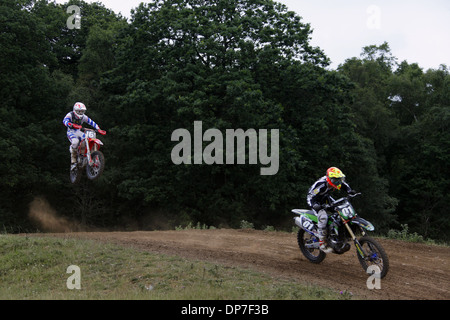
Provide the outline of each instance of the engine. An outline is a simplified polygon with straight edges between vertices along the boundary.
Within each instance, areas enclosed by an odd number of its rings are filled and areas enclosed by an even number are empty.
[[[350,245],[347,241],[346,233],[343,225],[340,220],[336,219],[332,216],[330,216],[332,223],[328,225],[329,229],[328,232],[329,236],[328,241],[328,245],[333,249],[336,254],[342,254],[346,252],[350,249]]]

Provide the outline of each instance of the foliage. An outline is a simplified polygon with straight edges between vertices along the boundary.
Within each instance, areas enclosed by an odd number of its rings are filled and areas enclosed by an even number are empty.
[[[389,47],[386,43],[378,47],[374,45],[363,49],[362,59],[351,58],[340,66],[340,71],[348,76],[355,84],[355,97],[351,107],[354,111],[358,132],[373,141],[375,147],[378,170],[388,183],[390,195],[398,200],[397,213],[401,224],[408,224],[412,230],[427,238],[443,239],[448,241],[450,222],[446,217],[447,211],[444,204],[449,200],[448,192],[449,182],[445,175],[449,152],[448,144],[449,138],[448,123],[450,80],[448,68],[443,64],[438,70],[429,69],[425,72],[415,63],[410,64],[405,60],[398,65],[390,52]]]
[[[387,236],[390,238],[395,239],[412,242],[425,242],[423,236],[420,235],[415,232],[411,234],[408,230],[409,228],[407,224],[402,224],[401,226],[402,230],[401,231],[392,229],[388,231]],[[427,243],[429,244],[433,244],[435,243],[431,241]]]
[[[0,215],[6,229],[17,231],[36,227],[27,219],[28,205],[37,196],[47,199],[60,214],[85,224],[101,227],[119,227],[132,220],[140,228],[153,228],[145,221],[162,219],[175,225],[204,225],[220,227],[239,227],[241,221],[250,221],[257,228],[268,226],[292,228],[291,208],[305,206],[306,190],[331,166],[337,166],[345,172],[350,185],[364,196],[354,202],[356,209],[383,231],[407,223],[413,231],[425,237],[449,239],[450,220],[445,213],[450,180],[446,176],[449,159],[449,72],[446,66],[425,71],[416,64],[398,63],[387,44],[365,46],[360,57],[350,58],[336,70],[328,70],[329,60],[321,49],[310,45],[313,28],[298,15],[275,1],[217,0],[154,0],[134,8],[130,22],[99,3],[72,0],[62,5],[44,0],[3,0],[0,6],[0,64],[1,68],[0,91],[1,148],[8,151],[0,153]],[[192,133],[194,121],[202,121],[203,129],[279,129],[279,169],[276,175],[260,176],[260,165],[250,165],[247,153],[245,165],[173,164],[170,154],[176,143],[170,140],[174,129],[184,128]],[[88,107],[88,115],[109,133],[103,138],[107,167],[101,180],[94,184],[85,181],[79,186],[69,186],[67,175],[69,155],[62,119],[76,101],[83,101]],[[70,29],[65,25],[69,15],[65,9],[73,3],[81,8],[81,29]]]

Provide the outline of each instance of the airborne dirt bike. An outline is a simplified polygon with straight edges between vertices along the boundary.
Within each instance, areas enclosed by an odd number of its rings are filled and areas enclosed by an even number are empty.
[[[77,162],[75,167],[71,168],[70,173],[70,181],[74,184],[78,183],[81,179],[82,173],[83,168],[86,168],[86,174],[89,180],[94,180],[99,178],[103,171],[105,166],[105,161],[103,153],[99,149],[101,145],[103,145],[102,141],[96,138],[96,131],[91,129],[85,128],[81,128],[80,130],[84,131],[84,138],[79,144],[77,152]],[[107,133],[103,131],[98,131],[103,135]]]
[[[360,194],[351,195],[335,200],[330,196],[325,207],[329,215],[327,227],[327,244],[333,249],[333,253],[342,254],[350,250],[350,245],[349,241],[352,240],[356,248],[357,256],[361,265],[366,272],[377,273],[380,278],[386,277],[389,267],[389,262],[388,257],[384,249],[378,242],[367,235],[366,231],[373,231],[374,227],[370,222],[358,216],[350,202],[349,199]],[[297,237],[299,247],[304,256],[310,261],[317,264],[323,261],[327,254],[319,249],[319,245],[318,228],[317,224],[318,220],[313,210],[293,209],[292,212],[298,215],[294,219],[296,225],[300,227]],[[361,233],[362,237],[358,240],[355,234]]]

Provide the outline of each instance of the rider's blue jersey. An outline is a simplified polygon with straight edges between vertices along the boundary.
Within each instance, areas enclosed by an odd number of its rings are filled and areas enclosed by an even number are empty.
[[[73,112],[69,112],[64,118],[63,120],[63,124],[69,129],[67,130],[76,130],[69,127],[68,128],[68,123],[74,123],[80,125],[81,125],[86,122],[88,124],[97,130],[100,129],[98,125],[91,119],[86,115],[82,115],[84,116],[80,119],[77,119],[73,114]]]

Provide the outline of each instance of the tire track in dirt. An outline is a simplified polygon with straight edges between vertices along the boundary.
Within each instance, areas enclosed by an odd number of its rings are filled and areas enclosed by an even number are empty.
[[[390,259],[390,269],[388,274],[381,282],[381,289],[368,290],[367,285],[368,274],[364,273],[357,259],[354,247],[344,255],[328,254],[325,260],[319,265],[312,264],[301,253],[297,245],[296,233],[270,232],[251,230],[215,229],[211,230],[149,231],[121,232],[85,232],[50,234],[36,234],[36,236],[52,236],[70,238],[90,239],[110,242],[143,250],[179,256],[191,259],[207,261],[227,265],[254,269],[278,277],[295,280],[306,284],[322,286],[339,291],[347,290],[357,297],[378,300],[423,300],[450,300],[450,248],[409,243],[400,241],[379,239]]]

